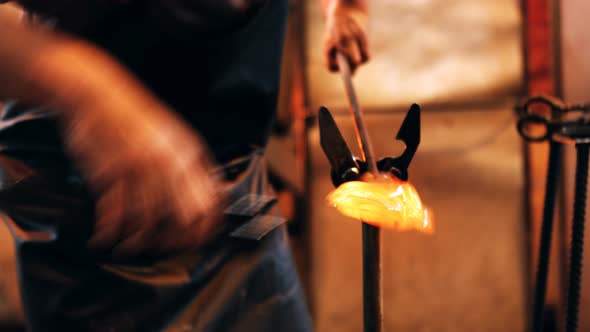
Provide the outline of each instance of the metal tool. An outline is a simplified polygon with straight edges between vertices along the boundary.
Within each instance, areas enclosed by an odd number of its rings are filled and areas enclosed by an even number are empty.
[[[362,227],[363,269],[363,283],[364,303],[363,307],[364,319],[364,332],[374,331],[377,332],[381,330],[382,318],[381,275],[380,231],[378,227],[373,226],[363,222]],[[341,54],[337,52],[337,60],[349,101],[357,136],[357,140],[362,154],[362,158],[366,164],[366,171],[372,173],[376,176],[378,172],[369,135],[365,124],[351,80],[350,70],[347,59]]]
[[[389,172],[403,180],[407,180],[408,176],[407,170],[420,142],[420,107],[415,104],[409,110],[396,137],[405,143],[407,149],[397,158],[387,157],[376,162],[374,156],[371,143],[351,80],[348,62],[342,55],[338,54],[338,62],[348,97],[355,126],[357,139],[361,153],[361,159],[354,157],[342,136],[332,116],[326,107],[321,107],[319,111],[320,143],[331,165],[331,176],[335,187],[346,181],[359,180],[364,173],[368,172],[376,175],[380,172]],[[381,332],[382,320],[381,277],[380,236],[379,228],[363,222],[363,235],[362,239],[363,247],[363,306],[364,332]]]
[[[357,141],[361,150],[362,155],[361,156],[365,162],[367,167],[367,171],[377,175],[378,172],[376,163],[370,138],[366,127],[361,109],[360,109],[354,88],[352,84],[350,68],[347,59],[341,54],[337,52],[337,59],[348,99],[349,99],[350,109],[353,119],[357,136]]]
[[[527,142],[550,142],[550,148],[540,244],[532,317],[532,332],[539,332],[543,330],[543,317],[554,214],[561,166],[562,148],[563,143],[572,143],[576,145],[577,156],[575,194],[572,233],[572,244],[570,250],[570,267],[566,331],[573,332],[577,330],[581,282],[585,216],[590,146],[590,105],[567,105],[562,101],[552,97],[536,96],[527,100],[523,105],[518,107],[517,111],[520,118],[518,122],[518,131]],[[545,114],[540,114],[539,109],[546,109]]]
[[[521,136],[528,142],[535,142],[556,141],[564,143],[572,143],[579,142],[590,136],[590,104],[577,104],[569,105],[558,99],[546,96],[535,96],[528,99],[521,105],[517,107],[517,112],[519,117],[517,128]],[[543,109],[545,114],[539,114]]]

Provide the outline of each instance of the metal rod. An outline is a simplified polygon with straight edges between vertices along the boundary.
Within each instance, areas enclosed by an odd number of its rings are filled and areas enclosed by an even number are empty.
[[[363,242],[363,310],[364,332],[380,332],[382,323],[382,308],[381,285],[381,270],[380,247],[380,233],[379,228],[365,223],[362,224]]]
[[[555,204],[557,195],[561,165],[562,143],[551,141],[550,145],[549,160],[547,175],[543,215],[543,220],[541,232],[541,237],[539,250],[538,265],[536,278],[532,320],[532,332],[542,332],[543,330],[545,301],[547,284],[548,270],[550,258],[552,234],[555,210]]]
[[[362,112],[359,106],[357,97],[354,88],[352,84],[350,68],[347,59],[342,54],[338,53],[337,58],[339,69],[341,73],[347,96],[349,100],[351,113],[352,113],[358,142],[361,149],[362,157],[367,164],[367,170],[377,176],[378,169],[377,171],[376,161],[373,152],[372,146],[364,120]]]
[[[380,230],[376,227],[363,222],[362,227],[363,267],[363,306],[364,332],[380,332],[382,323],[381,271],[380,246]],[[348,97],[356,131],[358,143],[361,149],[362,157],[366,163],[368,171],[376,176],[378,171],[370,140],[352,83],[350,68],[347,59],[341,54],[337,52],[337,59],[340,70]]]
[[[566,332],[576,332],[578,329],[578,324],[580,297],[580,293],[582,284],[583,260],[584,238],[584,233],[586,214],[588,174],[590,147],[590,143],[576,143],[577,155],[576,176],[572,233],[572,241],[570,251],[570,262],[569,283],[566,325]]]

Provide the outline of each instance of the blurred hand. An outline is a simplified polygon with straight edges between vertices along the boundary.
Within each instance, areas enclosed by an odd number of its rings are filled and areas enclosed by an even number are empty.
[[[330,71],[339,71],[335,53],[340,52],[348,59],[352,73],[362,64],[368,61],[370,57],[366,28],[367,19],[367,15],[366,11],[354,6],[349,6],[339,1],[334,1],[332,5],[327,9],[326,25],[325,46],[324,50],[326,59],[326,63]]]
[[[122,258],[135,256],[144,253],[167,253],[198,248],[211,234],[219,215],[221,184],[212,174],[213,166],[206,147],[200,138],[181,120],[151,97],[121,93],[89,102],[66,118],[65,138],[68,148],[81,170],[90,187],[99,197],[96,208],[97,218],[93,235],[88,243],[89,248],[97,250],[112,250],[114,256]]]

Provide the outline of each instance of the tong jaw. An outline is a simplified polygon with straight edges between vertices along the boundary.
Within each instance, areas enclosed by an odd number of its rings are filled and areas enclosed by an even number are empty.
[[[331,174],[333,184],[337,186],[345,182],[350,181],[359,180],[361,176],[366,170],[366,164],[362,161],[353,156],[336,124],[331,114],[326,107],[322,106],[319,111],[320,144],[330,163],[332,169]],[[397,134],[396,139],[405,143],[406,147],[402,154],[397,157],[386,157],[377,162],[377,167],[380,172],[387,172],[392,174],[402,180],[408,181],[408,168],[417,150],[420,140],[420,108],[417,104],[413,104],[410,108]]]
[[[378,169],[382,172],[389,172],[404,181],[408,181],[408,169],[420,143],[421,132],[420,119],[420,106],[416,104],[413,104],[407,113],[397,134],[396,139],[404,142],[406,148],[400,156],[394,158],[390,157],[385,157],[377,163]]]
[[[335,187],[344,182],[358,180],[364,171],[364,164],[361,165],[360,161],[353,156],[350,150],[336,124],[331,114],[327,108],[323,106],[319,109],[318,117],[320,132],[320,144],[331,165],[331,177]]]

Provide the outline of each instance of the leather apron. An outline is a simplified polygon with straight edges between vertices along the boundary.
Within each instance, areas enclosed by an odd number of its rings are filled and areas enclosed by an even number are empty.
[[[87,251],[84,244],[92,232],[94,202],[77,175],[55,159],[31,159],[2,154],[0,158],[0,216],[9,226],[15,239],[22,298],[29,331],[192,331],[224,332],[235,331],[290,331],[297,332],[312,331],[312,326],[289,247],[284,226],[277,227],[259,241],[246,240],[230,237],[227,233],[250,219],[228,217],[222,222],[224,226],[215,239],[197,251],[165,257],[141,257],[128,261],[114,261],[107,255],[99,255]],[[268,182],[263,156],[259,151],[229,163],[224,168],[231,200],[235,200],[248,194],[273,194]],[[274,208],[264,214],[278,214]]]

